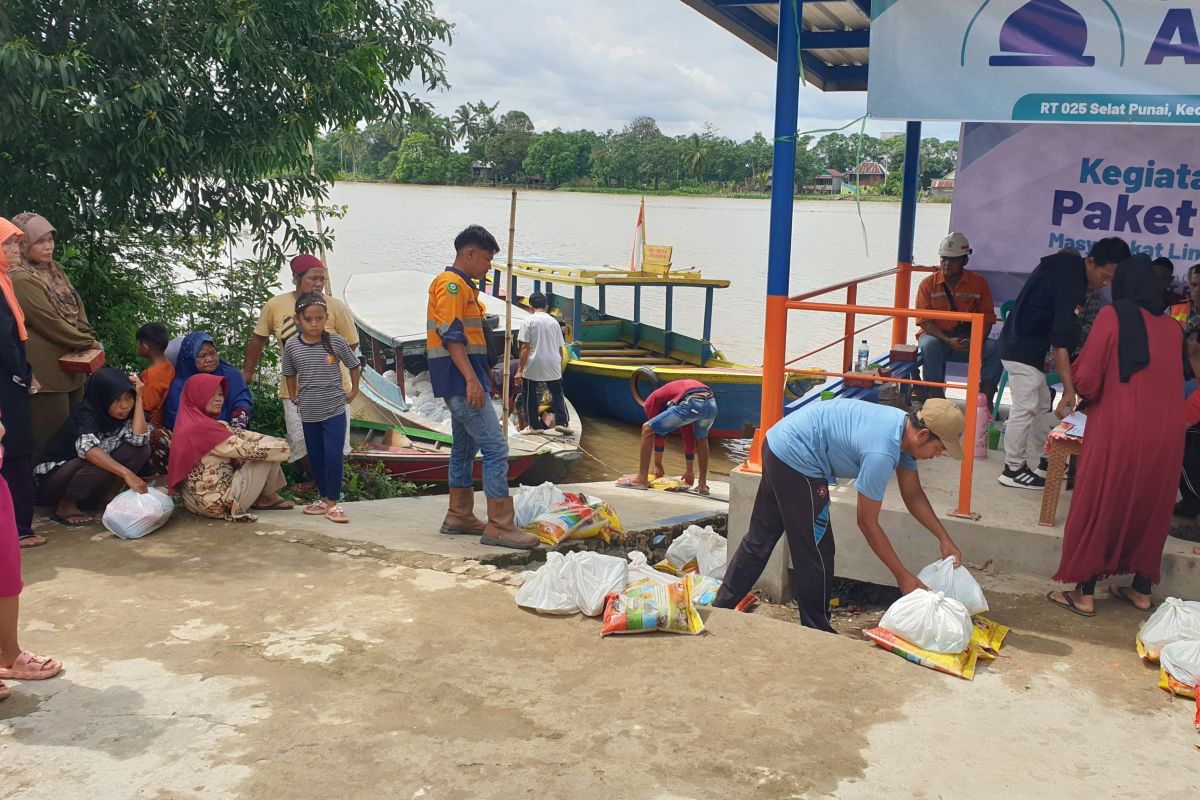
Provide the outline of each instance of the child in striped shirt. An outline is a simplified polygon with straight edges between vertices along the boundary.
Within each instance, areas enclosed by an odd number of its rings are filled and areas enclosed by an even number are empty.
[[[347,426],[346,406],[357,396],[361,371],[359,361],[343,337],[326,331],[327,304],[323,295],[314,292],[301,294],[295,304],[295,319],[300,333],[287,340],[283,352],[282,371],[290,399],[298,408],[311,469],[321,497],[303,510],[306,514],[321,515],[334,522],[346,523],[350,520],[339,504],[343,478],[343,446]],[[344,364],[351,373],[351,390],[345,392],[339,364]]]

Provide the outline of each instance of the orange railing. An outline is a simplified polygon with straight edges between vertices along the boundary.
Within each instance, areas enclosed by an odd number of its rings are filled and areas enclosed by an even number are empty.
[[[984,314],[910,308],[911,276],[912,271],[933,272],[932,268],[902,264],[895,268],[790,297],[785,303],[788,310],[841,314],[845,317],[845,335],[778,365],[782,372],[844,379],[857,376],[852,372],[854,336],[885,323],[889,317],[893,321],[892,346],[906,341],[909,319],[916,318],[970,323],[971,329],[967,382],[962,384],[883,376],[875,378],[876,383],[892,383],[916,386],[965,389],[967,394],[963,443],[964,457],[960,468],[959,504],[950,515],[978,520],[979,515],[971,511],[971,503],[977,406],[972,400],[979,392],[984,332]],[[859,284],[892,276],[896,278],[894,307],[858,305],[857,298]],[[839,344],[843,345],[842,371],[838,372],[794,366],[797,362]],[[761,446],[763,435],[781,417],[766,413],[756,431],[746,468],[753,472],[761,472]],[[814,302],[813,298],[845,289],[845,303]],[[859,316],[883,317],[883,319],[861,328],[855,328]],[[786,337],[786,330],[778,335]],[[765,365],[765,371],[773,365]]]

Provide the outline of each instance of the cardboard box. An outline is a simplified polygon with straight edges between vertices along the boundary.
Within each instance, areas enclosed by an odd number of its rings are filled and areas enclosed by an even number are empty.
[[[72,373],[93,374],[105,365],[105,355],[102,349],[89,349],[69,353],[61,357],[58,363],[64,373]]]
[[[892,346],[890,354],[892,361],[913,362],[917,361],[918,349],[917,345],[904,344]]]

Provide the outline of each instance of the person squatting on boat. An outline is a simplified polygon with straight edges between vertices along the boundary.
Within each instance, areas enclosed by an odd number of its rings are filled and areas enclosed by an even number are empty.
[[[473,225],[460,232],[454,241],[455,255],[453,264],[436,277],[429,286],[426,345],[429,373],[435,395],[443,399],[450,411],[453,441],[449,469],[449,509],[440,530],[446,534],[479,535],[481,543],[520,549],[534,549],[540,540],[515,526],[513,501],[508,488],[508,443],[494,409],[488,400],[489,364],[483,308],[478,299],[478,281],[486,275],[499,248],[494,236],[481,226]],[[474,489],[472,469],[475,452],[483,452],[483,485],[489,511],[486,525],[474,515]]]
[[[961,564],[962,554],[935,513],[921,485],[917,462],[946,454],[962,460],[961,437],[966,424],[962,412],[952,401],[934,398],[915,413],[856,400],[838,400],[808,405],[789,414],[769,429],[762,445],[762,473],[748,531],[729,563],[714,606],[732,609],[751,589],[763,571],[781,535],[785,534],[792,561],[792,585],[803,626],[831,632],[829,603],[835,572],[835,545],[830,514],[829,485],[837,479],[853,479],[857,495],[857,525],[874,553],[893,575],[902,594],[925,587],[900,560],[879,521],[880,511],[889,481],[894,474],[904,503],[910,514],[936,538],[942,558],[953,556]]]
[[[566,427],[570,421],[562,386],[562,363],[565,344],[560,323],[548,313],[548,299],[544,293],[535,292],[527,299],[533,314],[522,322],[518,335],[520,344],[519,365],[516,375],[516,382],[523,390],[525,414],[528,427],[534,431],[557,427],[569,432]],[[550,394],[553,423],[545,424],[540,413],[541,389],[543,385]]]
[[[661,479],[665,474],[663,460],[667,435],[678,430],[682,442],[686,461],[686,470],[680,481],[689,488],[695,481],[693,461],[699,459],[699,479],[695,489],[701,494],[708,494],[709,432],[717,417],[718,409],[716,400],[711,389],[700,381],[685,379],[670,382],[658,388],[647,397],[644,404],[647,422],[642,425],[639,459],[639,472],[635,475],[623,475],[617,482],[618,487],[634,489],[650,489],[651,451],[654,455],[653,476]]]

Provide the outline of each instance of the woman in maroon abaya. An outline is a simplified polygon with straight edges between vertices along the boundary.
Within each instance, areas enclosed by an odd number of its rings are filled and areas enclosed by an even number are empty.
[[[1143,611],[1152,609],[1152,584],[1160,581],[1161,557],[1169,530],[1183,454],[1184,398],[1181,356],[1182,334],[1179,325],[1167,315],[1148,255],[1135,255],[1118,265],[1112,286],[1113,305],[1100,310],[1084,348],[1071,369],[1077,392],[1087,403],[1087,423],[1073,496],[1065,527],[1061,561],[1053,581],[1078,584],[1073,591],[1050,591],[1047,600],[1082,616],[1094,616],[1095,581],[1113,575],[1134,574],[1132,586],[1110,586],[1111,594]]]

